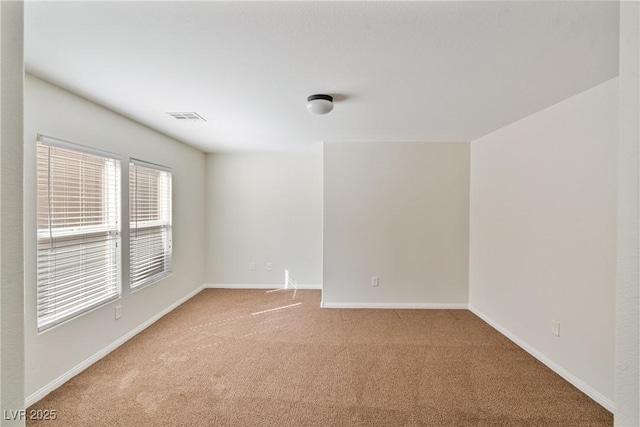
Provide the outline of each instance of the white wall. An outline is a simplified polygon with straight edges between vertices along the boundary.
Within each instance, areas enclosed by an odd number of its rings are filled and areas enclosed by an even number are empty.
[[[471,148],[470,279],[470,306],[512,334],[595,391],[592,396],[610,408],[614,390],[614,361],[615,313],[618,90],[617,78],[593,88],[472,142]],[[550,324],[552,320],[560,321],[560,338],[552,334]]]
[[[25,330],[26,354],[26,395],[31,395],[63,374],[198,288],[203,284],[204,246],[204,180],[205,158],[203,153],[32,76],[26,75],[24,152],[25,180],[25,258],[26,317]],[[35,191],[36,165],[35,146],[38,133],[123,155],[122,168],[123,177],[128,177],[128,156],[171,167],[174,173],[173,182],[173,275],[132,294],[128,289],[128,200],[124,196],[122,205],[123,219],[123,267],[122,298],[38,335],[36,323],[36,246],[36,195]],[[121,320],[114,320],[115,305],[122,305],[123,313]],[[128,194],[128,179],[122,179],[122,193]]]
[[[468,215],[469,193],[469,143],[430,143],[332,142],[324,144],[324,272],[323,303],[325,307],[348,306],[389,306],[437,304],[466,304],[468,297]],[[371,287],[371,276],[379,276],[379,287]]]
[[[319,286],[322,282],[322,152],[318,150],[311,153],[208,154],[206,165],[207,218],[206,239],[207,250],[206,265],[206,282],[211,284],[236,285],[268,285],[281,286],[285,284],[285,272],[287,270],[290,284]],[[273,271],[267,271],[266,266],[268,262],[272,263]],[[256,263],[256,271],[250,271],[250,263]]]
[[[23,196],[22,177],[23,89],[23,2],[0,2],[0,175],[0,369],[0,410],[2,414],[1,425],[24,425],[24,420],[9,421],[12,411],[24,409],[24,379],[23,300],[23,240],[22,231],[23,217],[22,200]]]
[[[622,427],[640,425],[640,355],[639,340],[640,336],[639,277],[639,196],[640,92],[640,2],[620,2],[620,123],[618,217],[618,259],[616,319],[617,323],[616,356],[615,425]]]

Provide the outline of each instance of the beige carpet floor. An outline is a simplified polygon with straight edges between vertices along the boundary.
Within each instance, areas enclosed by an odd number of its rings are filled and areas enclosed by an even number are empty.
[[[470,312],[465,310],[357,310],[319,309],[320,291],[209,290],[197,295],[29,409],[56,409],[57,421],[30,421],[27,425],[94,426],[612,426],[611,414]]]

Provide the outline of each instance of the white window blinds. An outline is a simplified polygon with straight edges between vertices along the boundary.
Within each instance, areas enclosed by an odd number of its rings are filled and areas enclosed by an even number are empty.
[[[37,320],[39,332],[118,297],[120,292],[120,161],[109,154],[39,135],[37,149]]]
[[[168,275],[171,271],[172,249],[172,175],[169,169],[159,166],[132,159],[130,163],[129,189],[130,217],[130,287],[134,289],[150,283]]]

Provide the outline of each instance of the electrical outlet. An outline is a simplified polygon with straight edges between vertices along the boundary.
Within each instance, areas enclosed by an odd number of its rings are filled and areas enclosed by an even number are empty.
[[[270,263],[269,261],[266,265],[267,272],[268,271],[272,271],[273,269],[271,261]]]
[[[253,261],[251,264],[250,262],[250,271],[255,271],[256,269],[256,265]]]
[[[552,320],[551,323],[551,330],[553,334],[557,337],[561,336],[560,335],[560,322],[556,320]]]
[[[379,285],[379,277],[377,276],[373,276],[371,282],[371,286],[376,287],[380,286]]]
[[[122,307],[123,306],[119,305],[115,307],[115,319],[117,320],[121,318],[122,316]]]

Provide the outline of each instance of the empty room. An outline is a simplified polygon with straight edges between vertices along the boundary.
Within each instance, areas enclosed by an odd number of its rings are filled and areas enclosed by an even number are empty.
[[[640,426],[638,296],[638,152],[640,3],[610,1],[568,2],[204,1],[4,1],[0,3],[1,88],[0,199],[0,377],[1,425],[56,426]]]

